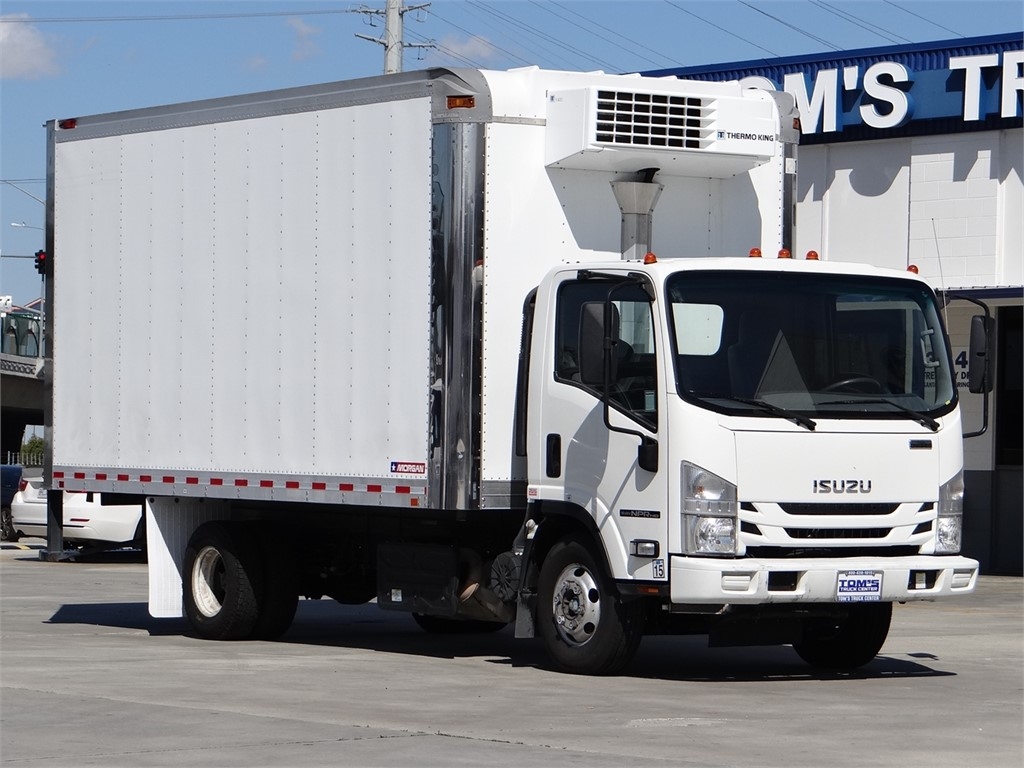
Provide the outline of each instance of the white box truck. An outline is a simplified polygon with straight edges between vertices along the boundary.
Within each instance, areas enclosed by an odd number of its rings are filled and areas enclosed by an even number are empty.
[[[145,499],[152,616],[187,616],[199,636],[218,639],[273,638],[288,630],[299,598],[327,598],[411,613],[427,632],[486,631],[514,623],[516,636],[542,638],[556,666],[577,673],[612,673],[626,665],[644,633],[706,633],[713,644],[790,644],[812,666],[852,669],[874,658],[887,636],[893,603],[968,595],[975,587],[979,564],[961,555],[962,426],[940,306],[928,285],[914,274],[787,256],[798,129],[789,97],[737,85],[529,68],[505,72],[441,69],[49,122],[48,271],[49,488],[55,505],[62,489]]]

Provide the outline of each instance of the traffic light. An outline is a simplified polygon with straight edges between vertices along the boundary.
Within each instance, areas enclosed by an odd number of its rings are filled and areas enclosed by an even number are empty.
[[[43,250],[38,250],[35,254],[35,267],[37,272],[42,275],[46,275],[47,259],[47,253]]]

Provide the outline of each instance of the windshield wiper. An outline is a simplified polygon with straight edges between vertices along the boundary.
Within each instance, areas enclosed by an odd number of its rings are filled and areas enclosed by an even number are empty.
[[[818,404],[821,405],[845,405],[874,404],[879,403],[889,405],[909,416],[914,420],[936,433],[940,425],[938,421],[924,414],[909,408],[893,400],[886,398],[870,397],[857,400],[849,400],[827,401]]]
[[[715,395],[712,397],[735,401],[754,406],[764,411],[791,421],[813,432],[816,427],[816,422],[809,418],[759,399],[750,398],[728,395]]]

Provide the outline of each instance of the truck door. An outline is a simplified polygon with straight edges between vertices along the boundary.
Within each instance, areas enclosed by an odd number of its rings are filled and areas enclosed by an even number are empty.
[[[664,427],[659,421],[659,344],[650,296],[636,280],[583,274],[560,284],[556,292],[553,337],[553,375],[548,378],[542,412],[543,467],[545,496],[558,496],[595,521],[614,579],[663,580],[667,547],[666,471],[657,463],[657,440],[665,440]],[[588,333],[593,341],[594,323],[599,322],[609,356],[586,355]],[[605,317],[611,322],[611,329],[603,327]],[[594,370],[602,364],[608,371]]]

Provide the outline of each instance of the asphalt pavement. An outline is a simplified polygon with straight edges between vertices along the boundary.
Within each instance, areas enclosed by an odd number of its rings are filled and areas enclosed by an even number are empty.
[[[185,620],[152,619],[147,612],[146,566],[136,554],[118,553],[71,562],[40,562],[37,550],[6,545],[0,551],[0,766],[288,766],[473,766],[530,768],[544,766],[735,766],[828,768],[1020,768],[1024,763],[1022,579],[982,576],[976,595],[940,603],[897,606],[888,642],[877,660],[853,674],[820,674],[809,669],[789,647],[709,649],[703,637],[645,638],[634,662],[617,678],[578,677],[550,671],[539,642],[513,639],[511,631],[468,637],[427,636],[408,616],[368,606],[341,606],[329,601],[301,601],[292,629],[278,642],[209,642],[193,637]]]

